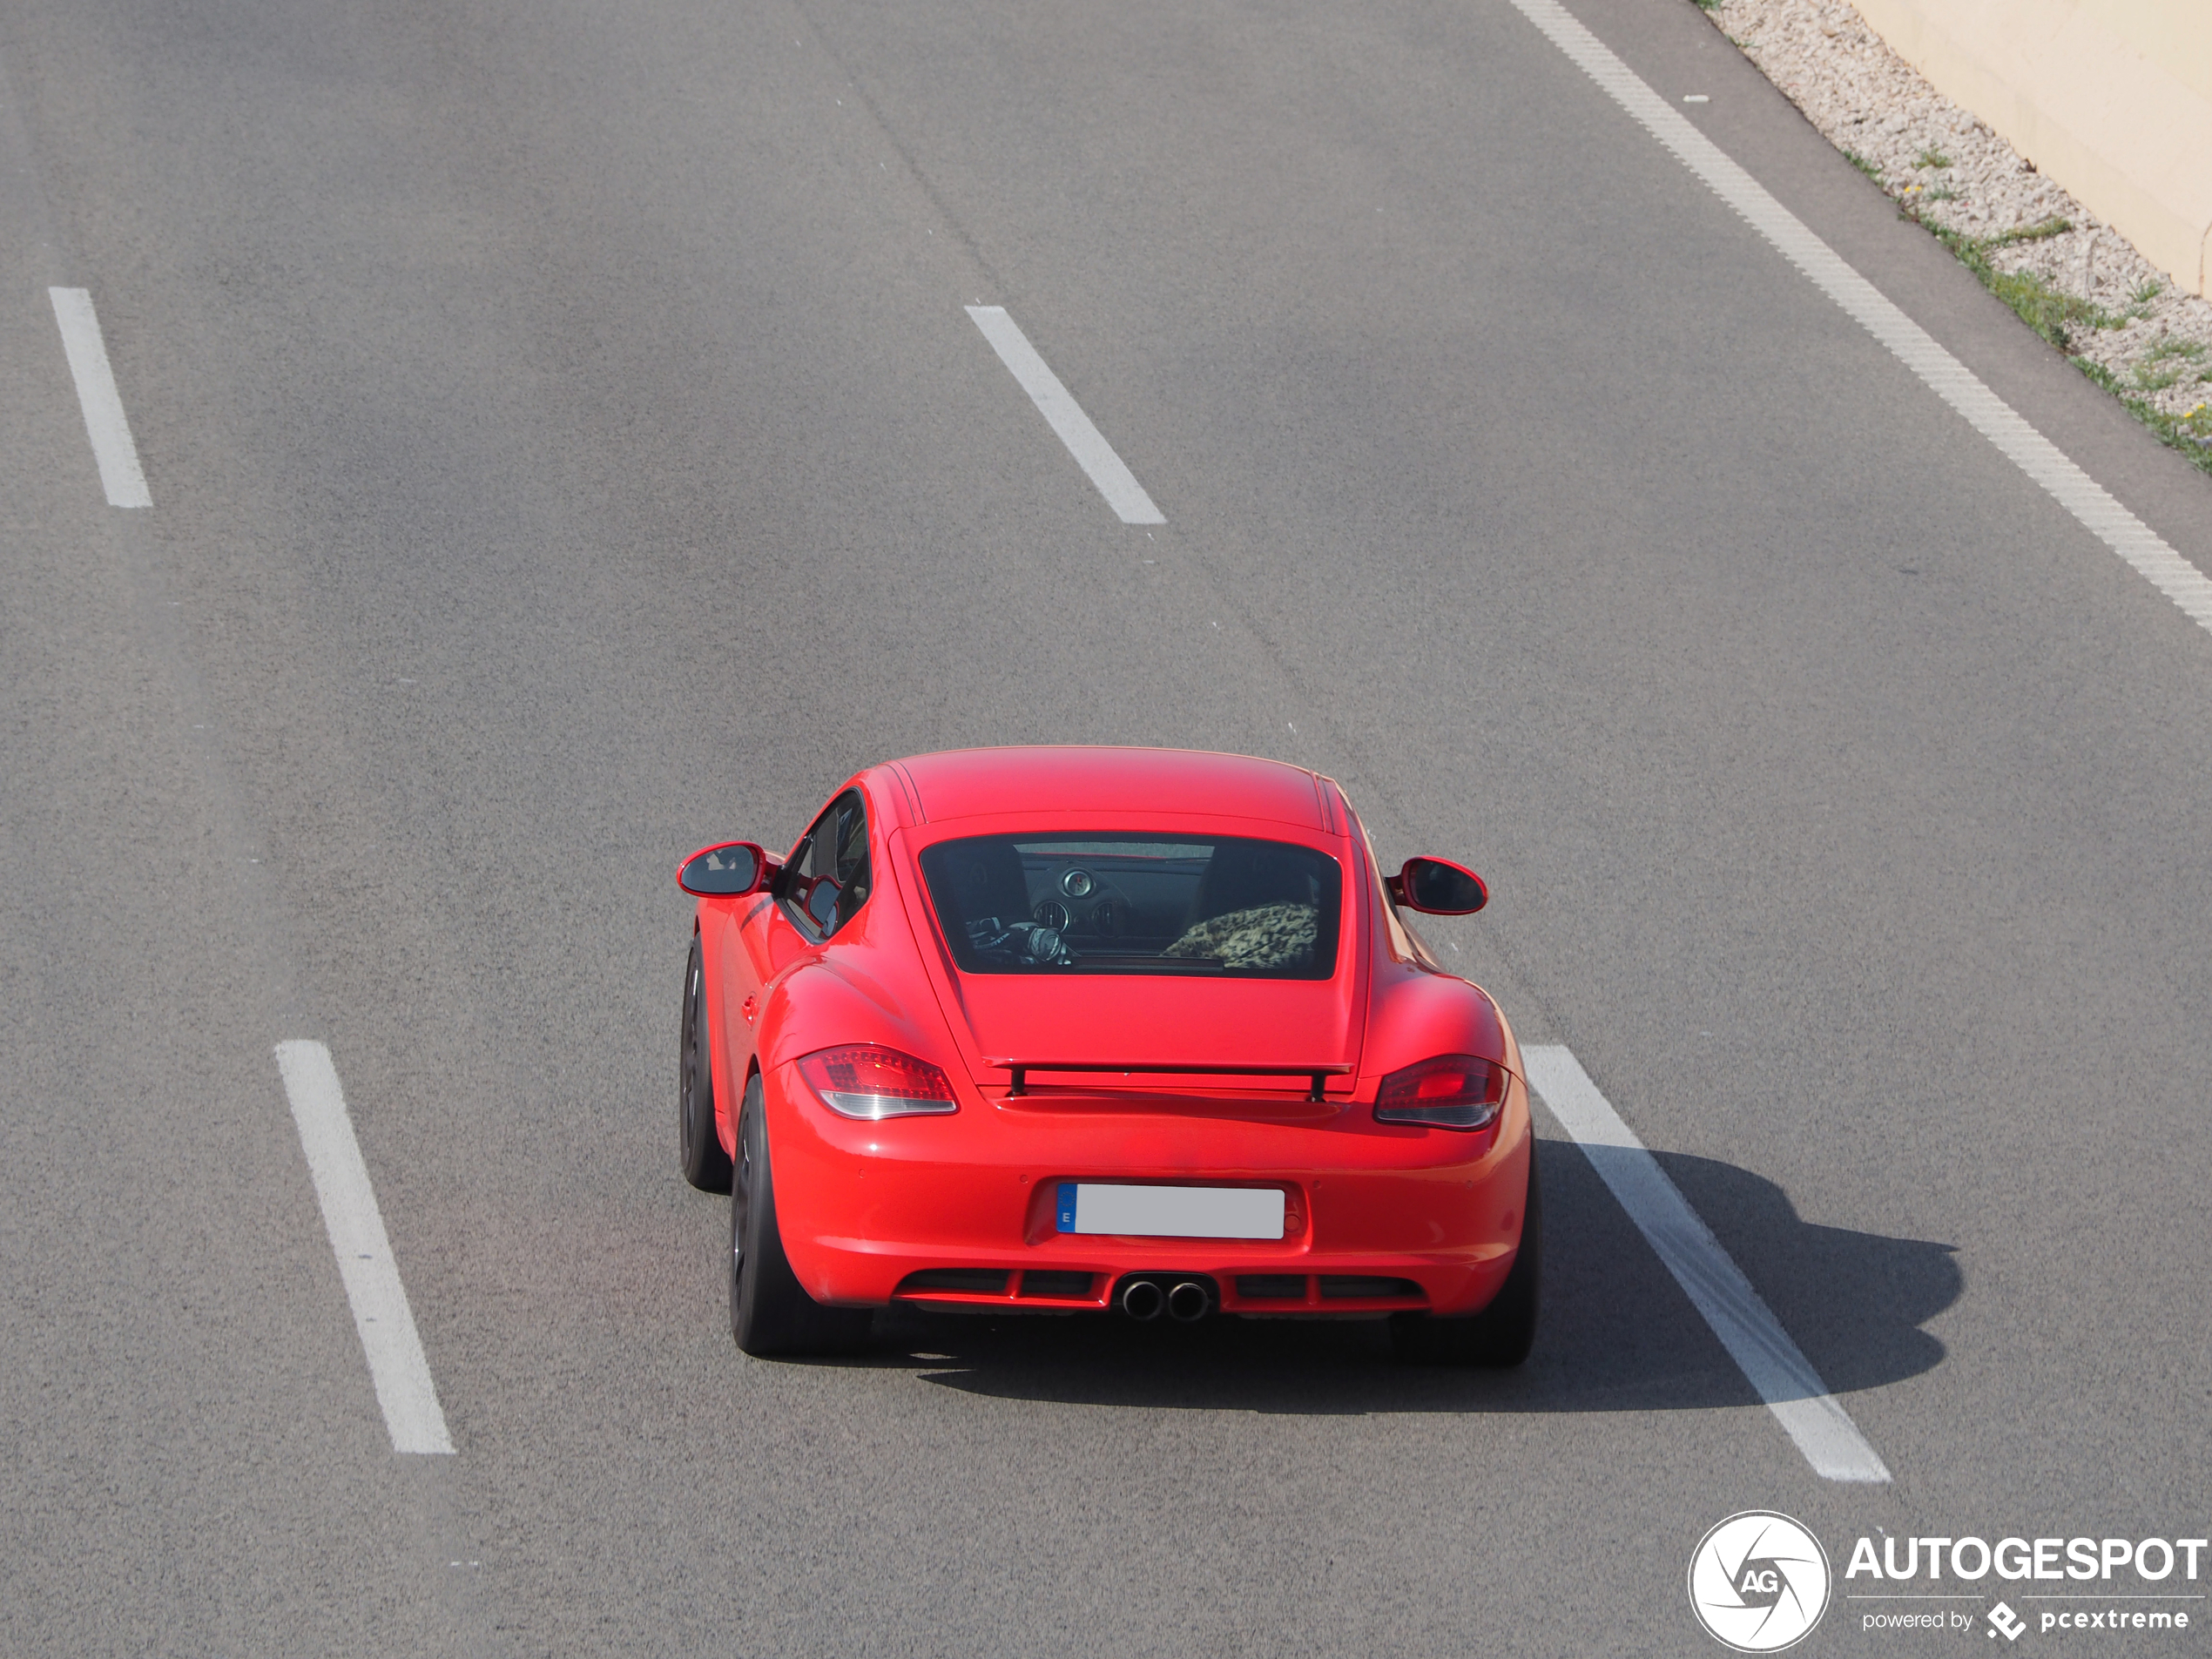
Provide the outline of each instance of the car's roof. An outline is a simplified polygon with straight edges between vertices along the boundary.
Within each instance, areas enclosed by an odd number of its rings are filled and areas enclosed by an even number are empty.
[[[1269,820],[1313,831],[1334,830],[1325,808],[1321,779],[1306,769],[1254,757],[1169,749],[1066,745],[974,749],[923,755],[894,763],[911,782],[927,821],[1011,813],[1184,813]]]

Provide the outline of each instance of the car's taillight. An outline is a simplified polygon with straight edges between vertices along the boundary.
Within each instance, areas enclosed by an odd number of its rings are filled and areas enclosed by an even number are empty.
[[[1382,1081],[1374,1109],[1374,1118],[1384,1123],[1424,1125],[1466,1130],[1481,1130],[1494,1123],[1506,1101],[1509,1075],[1495,1062],[1475,1055],[1453,1055],[1430,1059],[1387,1075]]]
[[[949,1079],[941,1069],[896,1050],[873,1044],[817,1050],[797,1062],[802,1076],[826,1106],[848,1119],[879,1120],[906,1115],[949,1114],[958,1109]]]

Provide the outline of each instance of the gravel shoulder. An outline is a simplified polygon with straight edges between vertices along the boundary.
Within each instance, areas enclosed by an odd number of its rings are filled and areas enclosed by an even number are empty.
[[[2033,328],[2167,442],[2212,474],[2212,302],[2181,292],[2128,243],[1964,108],[1943,97],[1842,0],[1697,0],[1709,17],[1809,119],[1912,218],[1939,237]]]

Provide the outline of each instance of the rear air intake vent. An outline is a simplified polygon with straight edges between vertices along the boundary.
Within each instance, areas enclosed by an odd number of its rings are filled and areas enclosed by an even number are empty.
[[[1237,1293],[1240,1298],[1250,1300],[1279,1299],[1303,1301],[1306,1295],[1306,1278],[1302,1274],[1240,1275],[1235,1281]]]
[[[1024,1272],[1018,1294],[1022,1297],[1062,1299],[1090,1299],[1094,1294],[1094,1275],[1081,1271],[1031,1270]]]
[[[1423,1295],[1420,1286],[1405,1278],[1372,1276],[1341,1275],[1323,1275],[1320,1279],[1320,1295],[1325,1299],[1419,1298]]]
[[[950,1268],[919,1271],[912,1274],[900,1283],[897,1294],[908,1294],[930,1291],[1004,1296],[1011,1274],[1004,1270]]]

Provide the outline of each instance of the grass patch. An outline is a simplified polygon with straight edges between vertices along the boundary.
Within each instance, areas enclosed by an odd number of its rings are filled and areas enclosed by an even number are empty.
[[[2177,341],[2169,337],[2161,339],[2147,350],[2133,374],[2134,387],[2143,392],[2155,392],[2202,379],[2202,362],[2206,348],[2202,342]]]
[[[1878,165],[1849,148],[1844,148],[1842,152],[1849,162],[1868,178],[1878,184],[1883,183],[1883,172]]]
[[[1915,165],[1924,169],[1940,170],[1948,168],[1952,164],[1950,158],[1932,146],[1922,149],[1915,159]]]
[[[1992,272],[1983,277],[1986,285],[2041,336],[2062,351],[2073,354],[2073,340],[2081,332],[2118,327],[2121,321],[2088,300],[2061,293],[2034,273]]]
[[[2202,470],[2212,475],[2212,401],[2202,401],[2193,408],[2177,415],[2158,409],[2147,397],[2135,395],[2112,370],[2087,358],[2079,356],[2069,359],[2084,375],[2117,398],[2133,416],[2166,446],[2178,450]]]
[[[2067,233],[2073,228],[2069,221],[2060,217],[2054,216],[2031,226],[2016,227],[1981,239],[1980,245],[1986,249],[2048,239]]]
[[[1905,211],[1944,243],[1983,283],[2047,341],[2072,356],[2074,339],[2084,331],[2120,327],[2123,320],[2088,300],[2064,293],[2033,273],[2007,273],[1996,268],[1989,255],[2000,246],[2055,237],[2071,228],[2067,221],[2059,218],[1977,239],[1932,223],[1912,213],[1908,205]]]
[[[2163,282],[2154,279],[2146,280],[2139,285],[2130,294],[2131,304],[2139,307],[2147,307],[2155,300],[2163,291]]]
[[[2114,383],[2108,372],[2102,376],[2091,376],[2114,391],[2127,409],[2164,444],[2181,452],[2201,470],[2212,475],[2212,402],[2201,402],[2192,409],[2178,415],[2169,414],[2155,408],[2147,398],[2134,396]],[[2074,359],[2078,367],[2086,367],[2084,360]]]
[[[2102,365],[2078,354],[2073,342],[2083,331],[2121,327],[2126,320],[2085,299],[2062,293],[2032,273],[2006,273],[1996,268],[1989,255],[2000,246],[2062,234],[2072,226],[2059,217],[1978,239],[1946,228],[1919,215],[1909,199],[1899,210],[1935,236],[1994,293],[2047,341],[2061,351],[2084,375],[2116,397],[2128,412],[2162,443],[2182,453],[2202,471],[2212,475],[2212,399],[2177,415],[2157,408],[2146,394],[2170,388],[2195,370],[2206,354],[2201,342],[2163,341],[2151,348],[2130,384]],[[2161,291],[2161,285],[2146,281],[2131,296],[2139,310]],[[2150,370],[2149,363],[2171,363],[2170,370]]]

